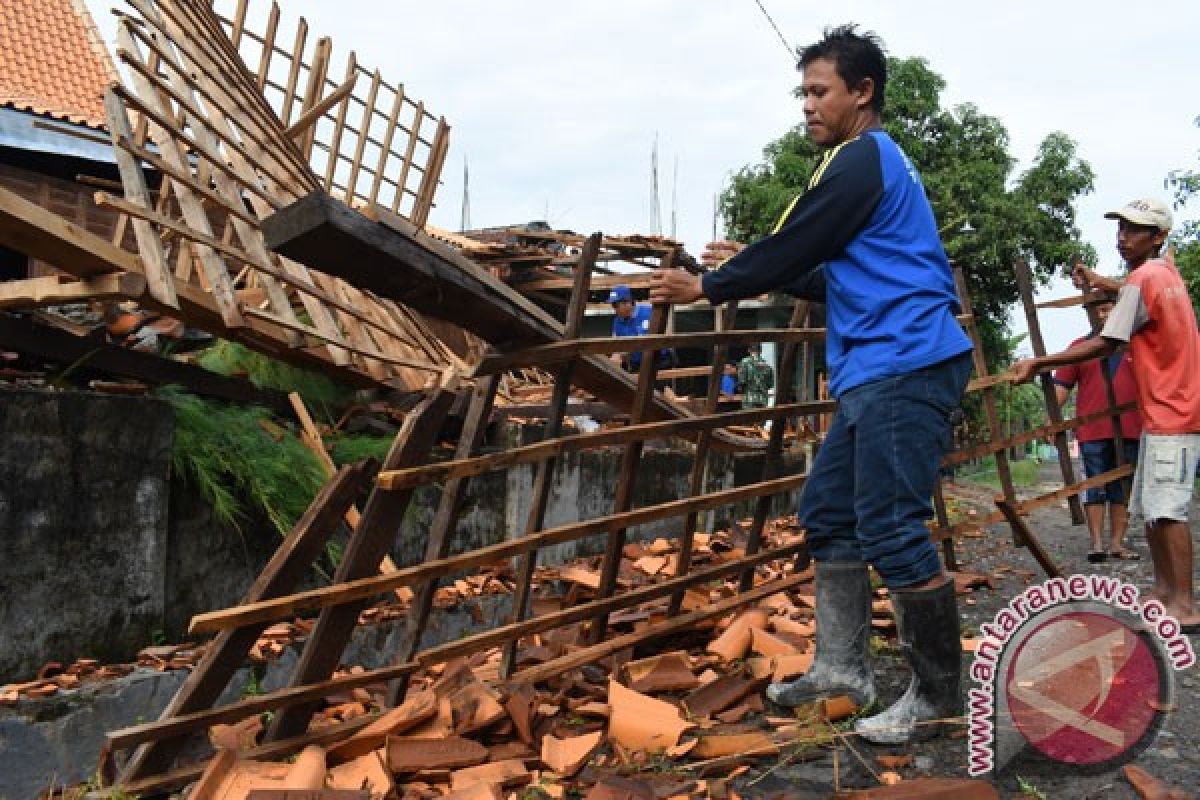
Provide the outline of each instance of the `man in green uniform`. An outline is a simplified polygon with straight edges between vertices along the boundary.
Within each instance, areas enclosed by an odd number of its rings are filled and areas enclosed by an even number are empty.
[[[743,391],[742,409],[767,407],[770,392],[774,383],[774,373],[772,368],[762,357],[760,344],[750,345],[749,353],[738,364],[738,382]]]

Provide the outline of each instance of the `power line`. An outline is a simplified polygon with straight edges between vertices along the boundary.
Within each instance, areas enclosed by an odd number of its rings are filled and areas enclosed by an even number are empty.
[[[756,4],[771,26],[784,46],[788,53],[789,59],[793,64],[796,62],[796,49],[792,47],[760,0],[755,0]]]

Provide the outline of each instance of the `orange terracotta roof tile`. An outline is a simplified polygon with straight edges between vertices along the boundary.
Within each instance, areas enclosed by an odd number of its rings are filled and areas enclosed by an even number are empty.
[[[117,77],[112,61],[82,0],[3,0],[0,4],[0,107],[10,107],[96,128],[104,128],[103,95],[105,87]]]

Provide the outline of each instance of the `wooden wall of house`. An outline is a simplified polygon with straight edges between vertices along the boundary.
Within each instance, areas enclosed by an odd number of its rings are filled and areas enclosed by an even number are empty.
[[[118,217],[118,212],[97,206],[93,200],[96,187],[0,161],[0,186],[44,207],[93,233],[108,239],[113,237]],[[49,275],[57,271],[53,266],[35,259],[26,259],[27,269],[25,276],[13,274],[11,266],[20,257],[15,254],[4,260],[2,277],[8,279]],[[136,250],[131,230],[127,230],[123,244],[126,249]]]

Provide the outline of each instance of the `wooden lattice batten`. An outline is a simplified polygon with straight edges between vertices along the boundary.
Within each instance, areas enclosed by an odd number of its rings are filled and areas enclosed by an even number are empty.
[[[371,70],[359,64],[352,50],[338,80],[330,76],[334,53],[330,38],[310,38],[308,22],[302,16],[289,23],[276,2],[251,4],[248,0],[218,0],[212,5],[223,29],[253,75],[257,86],[297,142],[327,191],[352,204],[378,205],[403,216],[423,228],[434,205],[434,196],[447,152],[450,128],[445,119],[429,113],[424,102],[408,96],[403,85],[388,82],[377,69]]]
[[[339,120],[345,121],[356,77],[326,95],[329,39],[318,41],[312,67],[300,59],[308,29],[302,18],[297,25],[296,56],[288,60],[286,84],[277,84],[272,76],[279,12],[273,5],[264,35],[246,28],[247,4],[238,4],[232,20],[223,22],[203,0],[129,0],[135,13],[118,15],[118,55],[129,83],[112,87],[104,103],[124,188],[124,198],[99,193],[96,201],[126,214],[115,237],[132,225],[151,297],[165,308],[179,308],[179,293],[205,297],[219,316],[224,333],[273,354],[301,349],[334,372],[351,373],[356,381],[419,389],[446,367],[463,367],[463,356],[479,348],[470,335],[445,322],[429,320],[393,300],[384,299],[270,251],[264,245],[258,221],[300,197],[324,189],[355,198],[360,206],[383,200],[422,223],[431,207],[448,128],[442,120],[418,160],[422,110],[405,125],[386,117],[389,127],[374,124],[378,115],[365,112],[357,127],[338,124],[330,133],[321,124],[340,101]],[[259,74],[250,71],[234,42],[260,42]],[[155,199],[146,184],[143,165],[161,172],[164,182]],[[309,160],[310,152],[333,154],[323,177]],[[401,190],[409,172],[421,175],[418,187],[408,194]],[[338,167],[345,147],[353,150],[346,174]],[[396,116],[406,105],[401,91],[395,95]],[[384,83],[375,73],[373,97]],[[280,95],[273,104],[264,90]],[[391,185],[390,200],[381,192]]]

